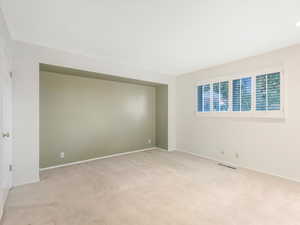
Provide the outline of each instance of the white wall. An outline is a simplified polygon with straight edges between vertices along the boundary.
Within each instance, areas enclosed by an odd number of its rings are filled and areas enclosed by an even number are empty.
[[[13,129],[14,135],[13,152],[15,156],[13,160],[14,168],[14,172],[13,181],[14,185],[20,185],[39,181],[39,63],[49,64],[73,68],[95,72],[110,74],[125,77],[142,80],[162,83],[166,84],[175,79],[168,76],[162,76],[158,74],[154,74],[143,71],[132,72],[133,68],[128,68],[121,65],[112,71],[109,65],[110,62],[103,60],[98,60],[74,54],[28,44],[20,42],[14,42],[14,116],[14,125]],[[174,119],[168,124],[175,124],[174,117],[170,117]],[[175,139],[175,133],[171,138],[170,140]],[[168,107],[175,107],[175,103]],[[174,81],[172,86],[175,86]]]
[[[299,102],[300,78],[300,45],[295,45],[290,47],[265,54],[218,66],[179,76],[177,80],[177,145],[178,150],[193,152],[202,156],[228,162],[245,167],[281,176],[300,181],[300,106]],[[285,120],[268,119],[232,118],[223,118],[203,117],[195,115],[195,106],[196,102],[195,89],[196,82],[211,78],[220,76],[227,76],[262,70],[271,67],[280,67],[284,69],[285,101]],[[235,153],[240,155],[239,159],[235,159]],[[219,152],[225,151],[224,156]]]
[[[8,64],[9,69],[11,69],[12,63],[12,40],[6,24],[4,18],[1,8],[0,9],[0,47],[1,51],[3,51],[6,57],[5,61],[7,61],[7,66]]]
[[[168,149],[169,151],[173,151],[176,150],[176,139],[177,141],[176,132],[176,103],[177,105],[176,98],[176,78],[174,78],[170,80],[168,84]]]
[[[96,72],[113,74],[121,76],[155,82],[168,83],[169,103],[169,121],[168,125],[169,135],[169,150],[180,150],[193,152],[204,156],[226,161],[246,167],[295,179],[300,180],[299,166],[300,154],[297,150],[300,146],[300,140],[297,136],[300,129],[300,108],[297,104],[297,92],[300,81],[300,69],[299,65],[300,51],[300,45],[294,46],[258,56],[180,76],[176,79],[165,76],[155,75],[140,71],[133,74],[129,73],[130,69],[121,66],[114,71],[109,70],[106,62],[68,53],[18,42],[14,42],[14,142],[13,147],[15,172],[14,173],[14,185],[19,185],[39,181],[39,95],[38,91],[39,79],[39,71],[38,64],[43,63],[74,68]],[[225,76],[255,71],[270,67],[283,67],[285,74],[285,106],[286,116],[284,120],[233,118],[207,118],[196,116],[194,111],[195,107],[195,84],[199,81],[218,76]],[[234,155],[237,151],[240,155],[240,159],[235,159]],[[221,149],[225,151],[225,155],[220,154]]]
[[[5,80],[5,76],[7,76],[11,70],[11,64],[12,60],[11,53],[11,39],[0,7],[0,78],[1,90]],[[1,165],[0,172],[0,220],[2,216],[3,208],[8,193],[9,181],[8,166],[10,163],[11,156],[6,154],[12,149],[6,149],[9,145],[6,144],[5,150],[4,145],[2,137],[1,136],[0,145],[0,167]],[[1,112],[0,125],[0,132],[2,136],[4,124],[3,123],[3,112]],[[3,90],[2,89],[0,95],[2,99]],[[3,107],[2,100],[1,98],[0,104],[2,104],[0,107]]]

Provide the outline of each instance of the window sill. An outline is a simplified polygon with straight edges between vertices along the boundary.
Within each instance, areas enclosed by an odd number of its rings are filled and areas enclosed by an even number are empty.
[[[260,118],[279,119],[284,119],[285,117],[285,115],[283,111],[270,111],[266,112],[196,112],[196,115],[202,117],[211,117],[230,118]]]

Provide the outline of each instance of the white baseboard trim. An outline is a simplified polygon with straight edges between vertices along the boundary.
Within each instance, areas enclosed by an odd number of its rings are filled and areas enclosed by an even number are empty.
[[[272,176],[287,180],[295,182],[300,183],[300,180],[294,179],[296,178],[291,178],[289,177],[276,174],[261,170],[251,168],[245,167],[240,167],[247,170],[251,170],[257,172],[257,173],[261,173]]]
[[[157,147],[150,147],[152,148],[148,148],[137,150],[126,152],[121,153],[117,153],[105,156],[94,158],[89,159],[85,160],[79,161],[68,163],[63,164],[55,166],[53,166],[45,168],[41,168],[40,171],[43,171],[57,168],[69,166],[85,163],[97,160],[99,160],[114,157],[116,157],[129,154],[141,152],[157,149],[161,149]]]
[[[241,167],[237,165],[227,161],[215,159],[215,158],[205,156],[195,153],[187,151],[179,151],[182,152],[187,153],[193,155],[207,160],[214,161],[218,163],[221,163],[231,166],[238,168],[242,168]]]
[[[25,185],[30,184],[36,183],[40,182],[40,179],[39,178],[35,178],[37,179],[28,180],[16,183],[13,184],[13,188],[16,187]]]
[[[169,152],[176,151],[178,150],[174,147],[168,146],[168,149],[167,149]]]
[[[1,194],[0,192],[0,222],[1,220],[3,215],[5,203],[7,199],[9,191],[9,189],[2,189],[1,191],[0,189]]]
[[[217,162],[218,163],[222,163],[239,168],[248,170],[272,176],[287,180],[295,182],[300,183],[300,180],[299,180],[285,176],[280,175],[272,173],[257,169],[240,166],[236,165],[226,161],[222,161],[211,157],[206,156],[196,153],[188,151],[177,150],[175,151],[183,152],[189,154],[205,159]]]
[[[161,151],[169,151],[167,149],[161,148],[159,147],[154,148]]]

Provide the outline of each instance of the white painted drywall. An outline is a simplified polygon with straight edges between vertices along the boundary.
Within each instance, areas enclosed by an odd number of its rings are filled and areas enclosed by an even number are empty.
[[[296,45],[290,47],[253,57],[183,75],[178,77],[176,89],[177,97],[177,108],[176,112],[177,126],[177,149],[179,150],[192,152],[200,155],[218,160],[225,161],[241,166],[300,181],[300,140],[299,136],[300,130],[300,107],[299,103],[300,77],[300,45]],[[213,77],[220,77],[240,74],[262,70],[270,67],[283,68],[284,72],[284,84],[285,88],[284,95],[285,119],[281,120],[270,119],[238,118],[225,118],[203,117],[195,115],[195,106],[196,102],[195,89],[196,83]],[[235,153],[239,153],[239,159],[235,158]],[[221,154],[223,150],[225,154]]]
[[[300,32],[295,26],[296,22],[300,20],[299,10],[300,6],[300,0],[184,0],[133,0],[129,1],[103,0],[28,0],[24,1],[16,0],[2,0],[5,15],[14,39],[31,43],[92,56],[110,58],[111,62],[107,66],[118,69],[116,62],[161,73],[178,75],[209,66],[263,53],[272,50],[298,43],[300,38]]]
[[[169,151],[173,151],[176,150],[176,106],[176,78],[174,78],[170,80],[168,86],[168,149]]]
[[[169,150],[175,149],[197,153],[207,157],[228,161],[246,167],[300,180],[298,163],[300,155],[297,150],[300,145],[300,139],[296,137],[299,130],[300,121],[299,117],[300,109],[297,105],[297,92],[300,80],[300,68],[297,63],[300,56],[300,46],[294,46],[259,56],[246,59],[185,75],[175,78],[165,77],[145,73],[138,71],[132,76],[129,69],[120,67],[113,71],[106,67],[106,62],[102,62],[86,57],[18,42],[14,42],[14,70],[15,74],[14,81],[14,142],[13,146],[15,171],[14,176],[14,185],[19,185],[39,181],[39,126],[38,122],[39,110],[38,76],[39,72],[38,62],[74,68],[96,72],[120,75],[126,77],[169,84],[168,92],[169,96]],[[194,112],[195,106],[195,83],[207,78],[237,74],[265,69],[267,67],[282,67],[285,72],[285,83],[286,89],[285,102],[286,120],[217,118],[207,118],[196,116]],[[235,152],[239,153],[240,157],[237,161],[234,157]],[[224,156],[219,153],[222,149],[226,152]],[[205,127],[206,132],[202,131]]]
[[[39,181],[39,63],[43,63],[89,71],[110,74],[130,78],[167,84],[174,78],[167,76],[162,76],[158,74],[153,74],[141,71],[132,72],[132,68],[128,68],[121,65],[112,70],[109,62],[94,59],[83,56],[56,50],[18,42],[14,42],[14,88],[13,92],[14,98],[14,124],[13,128],[14,136],[13,150],[14,156],[13,161],[15,170],[13,180],[15,186]],[[170,117],[169,124],[175,124],[174,117]],[[169,138],[170,141],[175,138],[175,134]],[[169,125],[169,129],[172,129],[172,125]]]
[[[1,61],[0,66],[3,68],[0,68],[0,82],[4,82],[4,76],[8,74],[11,70],[12,55],[11,54],[11,38],[9,33],[2,13],[1,8],[0,9],[0,63]],[[1,159],[0,166],[3,168],[0,168],[0,221],[3,213],[3,208],[8,194],[9,184],[8,185],[9,180],[8,173],[7,174],[8,166],[10,163],[10,156],[9,156],[5,153],[7,149],[3,149],[4,147],[3,143],[1,143],[0,150],[0,161]],[[1,124],[0,128],[3,128],[3,124]],[[1,122],[3,122],[1,117]],[[1,129],[0,131],[3,132]],[[2,105],[2,100],[1,103]]]

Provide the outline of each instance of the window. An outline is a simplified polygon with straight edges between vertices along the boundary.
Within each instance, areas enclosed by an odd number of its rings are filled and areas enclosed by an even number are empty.
[[[203,86],[198,86],[197,89],[197,111],[199,112],[203,112]]]
[[[232,89],[233,93],[232,94],[233,98],[232,100],[233,104],[232,108],[234,112],[245,111],[250,111],[252,107],[250,106],[252,106],[251,101],[252,103],[252,90],[251,83],[252,79],[251,77],[247,77],[245,78],[232,80]]]
[[[280,73],[270,73],[272,74],[260,75],[256,76],[256,110],[259,111],[267,111],[280,110]]]
[[[197,92],[198,96],[198,112],[210,112],[210,85],[208,84],[209,85],[204,85],[198,86]]]
[[[230,79],[208,82],[197,86],[197,111],[201,113],[218,114],[233,112],[235,116],[239,112],[242,114],[246,115],[245,113],[279,112],[283,111],[281,100],[282,89],[281,74],[279,71],[274,73],[266,73],[250,76],[243,76]]]
[[[213,111],[220,111],[220,103],[219,105],[220,97],[220,83],[214,83],[213,86]]]
[[[228,111],[229,101],[229,94],[228,96],[229,88],[229,84],[228,80],[223,82],[219,82],[211,84],[207,84],[198,86],[197,90],[198,100],[198,112],[208,112],[212,111],[217,112],[224,111]]]
[[[220,111],[228,111],[228,96],[229,98],[228,94],[229,88],[228,86],[229,82],[227,81],[225,81],[220,83],[220,104],[219,102],[220,107]]]
[[[203,88],[203,108],[204,112],[209,112],[210,110],[210,85],[208,84],[209,85],[204,85]]]
[[[266,80],[266,75],[258,75],[260,76],[256,76],[256,110],[259,111],[264,111],[268,108],[266,106],[267,102],[266,88],[267,82],[266,84],[267,78]]]
[[[241,111],[241,80],[239,79],[237,79],[232,81],[232,92],[233,90],[232,97],[232,110],[236,112],[237,111]]]

